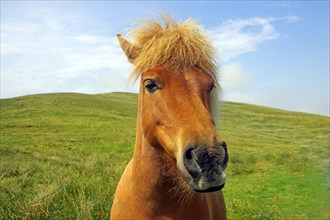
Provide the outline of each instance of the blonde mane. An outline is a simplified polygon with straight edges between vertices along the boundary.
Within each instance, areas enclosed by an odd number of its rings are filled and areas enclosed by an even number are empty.
[[[144,72],[158,65],[167,64],[173,68],[197,67],[207,72],[217,80],[217,71],[215,59],[215,51],[209,38],[204,35],[203,30],[196,22],[191,19],[189,19],[180,24],[170,17],[165,15],[161,17],[160,21],[148,20],[144,20],[142,24],[130,32],[133,41],[139,49],[139,56],[134,60],[135,67],[130,77],[136,79]]]

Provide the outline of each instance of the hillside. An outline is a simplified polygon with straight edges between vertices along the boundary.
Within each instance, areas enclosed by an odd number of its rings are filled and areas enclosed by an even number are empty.
[[[135,127],[137,107],[137,94],[116,93],[95,95],[64,93],[35,95],[1,100],[0,137],[0,218],[50,219],[108,219],[114,191],[124,167],[132,156],[135,137]],[[253,105],[225,102],[222,107],[222,117],[220,133],[228,145],[230,159],[228,166],[228,181],[224,189],[229,219],[329,219],[329,117],[286,111]]]

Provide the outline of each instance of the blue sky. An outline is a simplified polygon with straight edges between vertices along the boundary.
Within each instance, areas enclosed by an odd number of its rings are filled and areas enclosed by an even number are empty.
[[[178,2],[168,1],[1,1],[1,98],[8,98],[29,94],[59,92],[104,93],[116,91],[138,92],[138,84],[128,87],[126,80],[132,68],[119,48],[115,35],[119,32],[125,34],[136,18],[152,17],[155,12],[165,11],[181,20],[192,17],[205,28],[218,50],[222,86],[224,100],[256,104],[297,111],[329,115],[329,1],[267,1],[263,2],[235,1],[182,1]]]

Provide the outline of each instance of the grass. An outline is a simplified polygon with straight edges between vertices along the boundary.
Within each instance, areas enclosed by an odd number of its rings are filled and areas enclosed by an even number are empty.
[[[329,117],[292,112],[251,105],[232,103],[225,103],[223,107],[223,118],[220,130],[229,144],[230,158],[228,183],[224,190],[226,198],[229,218],[234,219],[329,219],[329,147]]]
[[[113,195],[122,172],[133,153],[137,105],[137,94],[112,93],[96,95],[72,94],[48,94],[28,96],[1,100],[0,139],[0,219],[109,219]],[[222,105],[222,118],[220,132],[228,145],[230,159],[227,173],[229,177],[224,191],[229,219],[329,219],[329,148],[329,117],[287,111],[245,104],[227,102]]]

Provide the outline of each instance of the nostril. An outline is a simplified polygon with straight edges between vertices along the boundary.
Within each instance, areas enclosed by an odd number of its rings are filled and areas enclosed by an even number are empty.
[[[189,173],[193,179],[199,178],[201,174],[201,169],[198,164],[194,157],[193,152],[194,148],[189,148],[185,151],[184,156],[183,160],[184,164],[184,165]]]
[[[228,154],[227,145],[225,141],[222,141],[220,145],[223,147],[224,151],[224,158],[222,164],[223,168],[226,168],[228,161],[229,157]]]
[[[193,159],[192,154],[192,152],[193,148],[188,148],[190,149],[186,150],[185,154],[185,158],[189,160],[192,160]]]
[[[227,149],[227,145],[225,141],[222,141],[220,145],[224,148]]]

